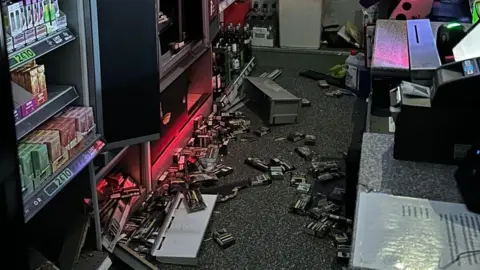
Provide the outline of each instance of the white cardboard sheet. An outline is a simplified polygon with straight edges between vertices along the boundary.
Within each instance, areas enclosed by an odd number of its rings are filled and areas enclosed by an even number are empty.
[[[467,251],[480,250],[480,215],[469,212],[463,204],[448,203],[415,198],[401,197],[378,193],[361,193],[359,197],[352,265],[356,267],[371,269],[417,269],[480,270],[480,251],[470,255],[463,256],[457,262],[450,264],[461,253]]]

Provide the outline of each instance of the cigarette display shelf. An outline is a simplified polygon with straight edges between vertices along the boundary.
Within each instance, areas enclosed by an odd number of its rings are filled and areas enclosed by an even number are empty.
[[[86,135],[84,139],[84,146],[77,154],[69,159],[61,168],[44,180],[41,186],[32,193],[23,198],[24,206],[24,211],[25,221],[27,222],[31,219],[50,201],[83,169],[98,155],[105,145],[105,144],[100,138],[101,136],[97,134]]]
[[[48,36],[44,39],[40,40],[25,47],[17,51],[15,51],[9,54],[9,62],[10,70],[12,71],[20,67],[26,63],[36,59],[54,50],[67,44],[76,39],[76,38],[69,29],[63,29],[52,35]]]
[[[186,45],[181,51],[174,55],[170,55],[170,57],[167,61],[162,67],[163,67],[165,71],[162,75],[160,83],[160,93],[164,92],[167,88],[169,86],[193,64],[198,59],[199,59],[208,48],[206,45],[199,41],[195,46],[191,43]],[[176,62],[179,58],[183,59],[179,62]]]
[[[19,140],[29,133],[70,104],[78,98],[78,94],[73,86],[51,85],[47,87],[48,90],[49,100],[38,108],[32,113],[24,118],[20,119],[16,124],[16,128],[17,140]]]

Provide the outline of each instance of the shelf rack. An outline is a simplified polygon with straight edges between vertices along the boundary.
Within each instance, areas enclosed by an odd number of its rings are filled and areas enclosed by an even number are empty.
[[[49,98],[47,102],[43,104],[33,112],[29,115],[21,119],[15,124],[16,128],[17,140],[19,140],[56,114],[76,100],[78,98],[78,94],[73,86],[66,86],[50,85],[46,88],[49,90]]]
[[[49,84],[47,88],[48,100],[34,111],[15,123],[16,138],[17,144],[23,138],[29,134],[70,105],[95,107],[97,100],[90,93],[92,78],[92,66],[90,41],[92,36],[91,29],[91,18],[88,16],[90,1],[79,0],[81,1],[60,1],[60,7],[62,14],[66,14],[68,27],[53,32],[49,32],[47,36],[21,48],[6,54],[4,68],[11,72],[20,69],[32,61],[36,60],[45,66],[45,71]],[[27,228],[32,228],[50,221],[52,213],[45,208],[60,192],[67,192],[64,188],[76,177],[83,180],[79,184],[93,187],[92,192],[93,209],[98,211],[97,193],[95,189],[93,160],[105,146],[104,139],[93,130],[87,135],[83,137],[83,141],[60,168],[44,179],[40,185],[26,195],[18,194],[22,199],[24,222],[29,224]],[[36,244],[33,239],[39,235],[36,228],[34,232],[29,231],[25,234],[31,235],[32,244]],[[100,221],[98,216],[94,216],[96,233],[100,234],[99,226]],[[58,263],[64,262],[70,264],[71,257],[58,258]],[[37,229],[46,233],[58,233],[47,227]],[[73,210],[73,214],[87,215],[82,211]],[[0,25],[2,38],[5,32],[4,25]],[[69,220],[65,220],[58,228],[68,225]],[[79,246],[84,240],[78,240],[73,246]],[[46,215],[36,215],[43,209]],[[88,173],[83,173],[78,177],[81,171],[85,171],[88,166]],[[18,174],[14,181],[20,181]],[[77,241],[70,239],[66,239],[63,241]],[[99,241],[96,248],[101,248]],[[51,246],[52,251],[57,246]],[[61,218],[57,222],[62,223]],[[18,159],[14,156],[9,158]]]
[[[57,171],[44,180],[40,188],[37,189],[31,194],[23,198],[24,204],[25,219],[27,223],[31,219],[50,201],[82,170],[97,156],[104,146],[104,142],[100,140],[100,135],[95,134],[84,138],[84,145],[80,151]]]
[[[57,33],[29,45],[17,51],[11,53],[8,57],[11,72],[12,71],[22,66],[26,63],[34,60],[75,40],[76,38],[69,29],[63,29]]]

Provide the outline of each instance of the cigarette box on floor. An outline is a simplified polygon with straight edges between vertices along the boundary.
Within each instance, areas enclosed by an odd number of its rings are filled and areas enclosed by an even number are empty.
[[[257,77],[246,77],[243,84],[243,90],[248,100],[247,106],[258,113],[260,117],[261,117],[270,124],[289,124],[296,123],[299,112],[301,108],[301,99],[295,96],[269,78]]]

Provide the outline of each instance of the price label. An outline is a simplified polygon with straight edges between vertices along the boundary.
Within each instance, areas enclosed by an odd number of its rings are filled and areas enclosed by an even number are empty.
[[[17,64],[18,64],[32,60],[36,55],[34,51],[30,49],[26,49],[18,53],[13,56],[15,66]]]

